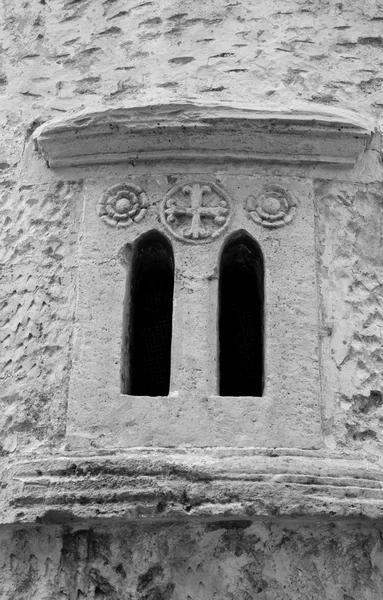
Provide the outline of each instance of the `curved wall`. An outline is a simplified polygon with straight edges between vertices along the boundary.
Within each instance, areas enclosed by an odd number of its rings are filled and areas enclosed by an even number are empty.
[[[24,509],[6,493],[10,479],[36,496],[54,494],[53,469],[48,466],[43,484],[14,469],[16,461],[64,456],[68,394],[75,326],[81,215],[86,182],[71,171],[50,172],[32,150],[31,137],[38,125],[85,109],[89,111],[169,103],[244,104],[254,109],[352,112],[369,122],[372,130],[381,126],[383,43],[383,9],[372,1],[282,0],[268,2],[212,0],[156,1],[132,0],[0,0],[0,451],[4,484],[0,505],[1,521],[17,525],[2,528],[0,596],[6,600],[44,599],[167,600],[202,599],[319,600],[380,600],[383,583],[383,547],[375,521],[343,521],[340,516],[310,519],[310,498],[290,509],[295,521],[278,520],[278,497],[264,495],[268,517],[252,524],[224,516],[224,521],[183,525],[139,525],[141,505],[137,495],[134,523],[125,523],[124,536],[132,541],[128,547],[114,525],[75,520],[63,502],[63,511],[48,511],[35,525],[23,526]],[[343,458],[359,456],[360,478],[368,481],[373,464],[376,476],[365,496],[372,517],[379,515],[383,445],[382,344],[383,269],[382,232],[383,212],[379,134],[352,170],[313,167],[303,172],[313,180],[321,345],[322,427],[324,449]],[[190,480],[176,498],[188,512],[200,502]],[[268,176],[289,178],[289,167],[268,165]],[[357,515],[359,488],[349,488],[350,514]],[[336,504],[339,490],[331,490],[331,480],[320,501]],[[95,476],[94,488],[108,491],[108,482]]]

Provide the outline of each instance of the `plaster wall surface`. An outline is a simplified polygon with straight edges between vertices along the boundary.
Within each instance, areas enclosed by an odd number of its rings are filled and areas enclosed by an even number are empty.
[[[84,207],[96,202],[106,182],[136,176],[146,183],[145,172],[131,165],[82,169],[49,170],[32,149],[31,136],[40,124],[75,111],[178,102],[241,103],[273,110],[347,109],[369,121],[372,130],[382,125],[383,8],[378,0],[339,2],[325,0],[219,1],[68,0],[0,0],[0,451],[2,464],[1,520],[7,522],[9,469],[20,460],[59,457],[66,453],[68,402],[75,347],[81,254],[78,249],[91,242],[92,228],[83,230],[86,219],[96,219],[95,212],[84,213]],[[383,552],[381,522],[357,520],[300,520],[300,513],[309,508],[313,493],[333,499],[339,494],[330,483],[325,492],[308,490],[300,503],[288,501],[291,521],[278,520],[278,497],[265,495],[265,511],[276,518],[265,520],[196,521],[99,523],[74,521],[65,504],[75,492],[68,493],[61,513],[49,512],[33,526],[0,528],[0,598],[7,600],[89,599],[122,600],[218,599],[303,600],[379,600],[382,596]],[[365,152],[352,170],[307,165],[296,171],[285,165],[256,166],[242,176],[296,181],[297,190],[310,186],[316,258],[318,325],[316,361],[320,359],[320,433],[312,445],[346,458],[356,453],[363,464],[363,478],[369,479],[368,466],[382,469],[383,413],[381,340],[383,327],[382,174],[378,143]],[[199,169],[224,185],[239,173],[218,165]],[[254,431],[245,411],[240,422],[233,418],[237,437]],[[96,477],[95,487],[117,496],[116,481]],[[358,512],[358,488],[349,489],[346,510]],[[374,492],[380,493],[380,482],[366,495],[367,513],[375,514]],[[294,421],[288,421],[280,440],[299,438]],[[43,498],[46,482],[29,482],[25,476],[25,497],[33,487]],[[25,518],[22,502],[12,502],[16,521]],[[135,440],[147,440],[153,432],[138,429]],[[152,177],[164,180],[169,174],[162,165]],[[220,443],[228,444],[231,433],[220,430]],[[153,435],[158,444],[167,415]],[[120,326],[120,314],[103,318]],[[190,511],[185,490],[179,496]],[[319,417],[306,426],[317,430]],[[225,493],[216,493],[217,504]]]

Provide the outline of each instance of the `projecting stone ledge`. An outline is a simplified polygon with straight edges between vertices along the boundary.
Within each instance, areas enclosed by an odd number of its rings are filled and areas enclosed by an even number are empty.
[[[187,103],[111,109],[93,112],[83,111],[65,119],[49,122],[38,128],[33,135],[35,147],[51,168],[87,165],[98,165],[125,162],[132,163],[170,160],[183,161],[239,162],[318,163],[341,165],[353,165],[369,144],[372,135],[371,126],[365,121],[345,111],[336,112],[296,110],[259,110],[249,107],[214,105],[200,105]]]
[[[3,495],[0,510],[1,524],[52,523],[91,520],[159,521],[195,518],[202,519],[242,518],[253,519],[277,516],[314,518],[363,517],[374,519],[383,518],[383,472],[374,463],[355,455],[343,456],[321,451],[285,449],[207,449],[203,450],[139,449],[124,453],[101,456],[82,456],[70,455],[12,463],[4,471],[2,479]]]

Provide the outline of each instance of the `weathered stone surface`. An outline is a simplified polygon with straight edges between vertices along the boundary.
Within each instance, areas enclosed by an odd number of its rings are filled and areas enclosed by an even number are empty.
[[[352,165],[370,143],[373,121],[356,115],[352,112],[333,108],[329,111],[320,106],[293,109],[262,107],[254,109],[252,104],[237,103],[218,105],[211,103],[172,103],[166,104],[151,104],[138,107],[122,107],[100,111],[84,110],[71,116],[49,122],[39,127],[32,135],[35,146],[51,168],[99,164],[153,162],[175,160],[189,163],[197,160],[213,162],[223,161],[230,162],[316,163]]]
[[[1,263],[0,281],[1,315],[0,396],[3,409],[1,413],[1,446],[4,454],[12,453],[24,447],[32,451],[42,445],[58,447],[65,431],[65,413],[69,376],[70,353],[72,345],[76,271],[75,266],[75,246],[81,181],[58,181],[53,184],[34,187],[23,185],[12,193],[5,189],[2,208]]]
[[[246,1],[215,0],[204,5],[188,0],[183,3],[165,0],[160,3],[117,0],[111,3],[106,0],[55,3],[15,0],[12,4],[2,3],[3,55],[1,87],[8,100],[4,108],[9,117],[8,136],[13,135],[13,123],[19,122],[19,110],[27,124],[84,106],[112,106],[119,102],[138,103],[172,99],[201,98],[227,100],[245,96],[254,104],[294,105],[298,100],[328,106],[341,106],[372,115],[381,105],[381,79],[378,67],[382,51],[381,8],[373,0],[363,3],[353,0],[345,4],[326,1],[279,0],[254,4]],[[18,109],[14,104],[14,98],[18,98]]]
[[[181,2],[128,0],[4,0],[0,2],[0,462],[0,597],[6,600],[237,600],[381,600],[383,562],[381,521],[383,514],[382,273],[382,176],[381,155],[383,12],[378,2],[307,0]],[[172,243],[176,262],[174,353],[171,393],[167,398],[131,397],[120,393],[122,315],[132,244],[150,228],[163,231]],[[266,255],[266,386],[263,398],[217,397],[217,258],[228,234],[248,230]],[[226,190],[230,211],[215,239],[199,243],[206,228],[196,218],[188,230],[196,244],[181,241],[180,222],[167,229],[163,200],[177,185],[210,184]],[[261,118],[253,128],[242,118],[221,129],[223,115],[230,120],[239,106]],[[181,135],[169,126],[176,105]],[[297,126],[296,115],[306,115],[303,129]],[[181,136],[186,122],[193,134]],[[203,112],[211,117],[199,128]]]
[[[349,521],[334,522],[270,520],[252,523],[248,520],[221,520],[208,523],[127,525],[122,527],[95,525],[63,527],[59,525],[60,515],[52,514],[46,521],[51,524],[35,528],[3,531],[0,535],[2,552],[0,578],[1,597],[6,600],[35,598],[41,600],[56,598],[62,600],[171,600],[218,599],[227,600],[256,598],[262,600],[310,600],[314,598],[330,600],[380,600],[383,581],[383,550],[381,525]]]
[[[382,428],[383,406],[382,386],[383,374],[381,355],[383,287],[382,219],[383,211],[381,183],[366,185],[350,185],[338,182],[317,181],[315,186],[318,217],[318,249],[320,253],[320,286],[322,301],[322,324],[323,372],[325,407],[325,425],[329,445],[337,444],[342,448],[357,449],[362,447],[365,451],[381,456],[383,436]]]
[[[299,517],[313,516],[364,517],[379,519],[383,514],[383,476],[378,465],[360,455],[292,449],[228,448],[178,450],[137,448],[124,453],[118,452],[78,456],[71,451],[58,458],[13,461],[4,472],[2,478],[3,491],[0,508],[1,523],[29,524],[44,521],[47,512],[54,511],[60,513],[65,509],[64,521],[82,522],[99,518],[123,522],[127,520],[156,520],[161,521],[195,518],[211,519],[224,517],[245,518],[271,517],[275,515]]]
[[[156,173],[126,178],[123,183],[145,191],[148,201],[148,208],[144,219],[130,227],[107,227],[97,214],[97,199],[116,186],[116,181],[97,176],[84,182],[85,201],[79,251],[78,299],[76,317],[77,333],[74,344],[68,411],[67,443],[71,450],[144,446],[237,446],[318,448],[323,445],[320,423],[318,340],[318,312],[315,270],[314,212],[310,180],[303,179],[222,174],[219,178],[173,172],[171,178]],[[175,279],[171,382],[169,396],[164,398],[126,396],[121,394],[121,340],[123,336],[123,307],[129,290],[131,249],[143,233],[153,229],[163,231],[173,243],[176,275]],[[218,397],[217,354],[218,271],[225,236],[245,230],[260,243],[265,259],[267,299],[265,314],[266,347],[265,388],[263,398]],[[225,217],[223,225],[210,225],[208,216],[204,221],[209,237],[191,240],[166,221],[165,212],[174,193],[185,188],[201,191],[201,185],[207,186],[216,205],[220,197],[231,219]],[[266,187],[272,185],[299,199],[294,221],[272,231],[256,222],[246,210],[249,195],[261,195]],[[189,220],[185,230],[190,230]]]

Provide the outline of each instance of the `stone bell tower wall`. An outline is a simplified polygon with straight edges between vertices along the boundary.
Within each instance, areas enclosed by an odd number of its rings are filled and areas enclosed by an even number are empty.
[[[382,106],[383,8],[376,2],[305,0],[246,1],[40,0],[0,0],[0,441],[1,478],[0,511],[0,598],[6,600],[197,600],[258,598],[262,600],[381,600],[383,581],[383,477],[382,312],[383,300],[381,122]],[[198,259],[210,253],[206,243],[191,261],[186,241],[175,237],[160,208],[182,184],[209,186],[229,202],[232,218],[213,245],[218,256],[226,234],[247,230],[261,245],[266,257],[267,385],[263,398],[221,398],[216,394],[215,347],[205,338],[202,391],[182,390],[190,363],[182,352],[182,328],[175,330],[172,393],[163,399],[121,396],[117,377],[126,276],[120,250],[133,245],[149,226],[169,236],[179,262],[177,319],[189,304],[193,313],[187,322],[193,340],[195,316],[211,323],[216,318],[217,260],[210,257],[198,273]],[[144,218],[125,230],[109,227],[99,219],[103,195],[124,181],[149,195]],[[264,185],[282,195],[290,213],[279,230],[267,229],[255,209]],[[191,302],[190,290],[203,290]]]
[[[59,443],[64,433],[66,402],[73,335],[75,260],[70,250],[77,229],[79,204],[73,201],[83,182],[64,179],[33,192],[21,183],[23,149],[33,130],[40,124],[84,108],[106,110],[121,106],[201,101],[216,103],[244,102],[258,109],[348,109],[371,121],[371,131],[380,125],[381,81],[379,70],[383,45],[381,34],[382,15],[375,3],[294,2],[150,2],[22,2],[18,0],[1,4],[2,47],[0,76],[2,133],[0,141],[2,205],[2,310],[1,393],[6,406],[1,418],[3,448],[11,452]],[[318,271],[320,275],[323,343],[327,345],[328,404],[325,416],[326,434],[344,447],[379,447],[379,420],[381,364],[379,351],[381,274],[380,245],[380,184],[379,147],[377,143],[357,170],[346,176],[356,183],[329,181],[318,170],[314,185],[317,217]]]

